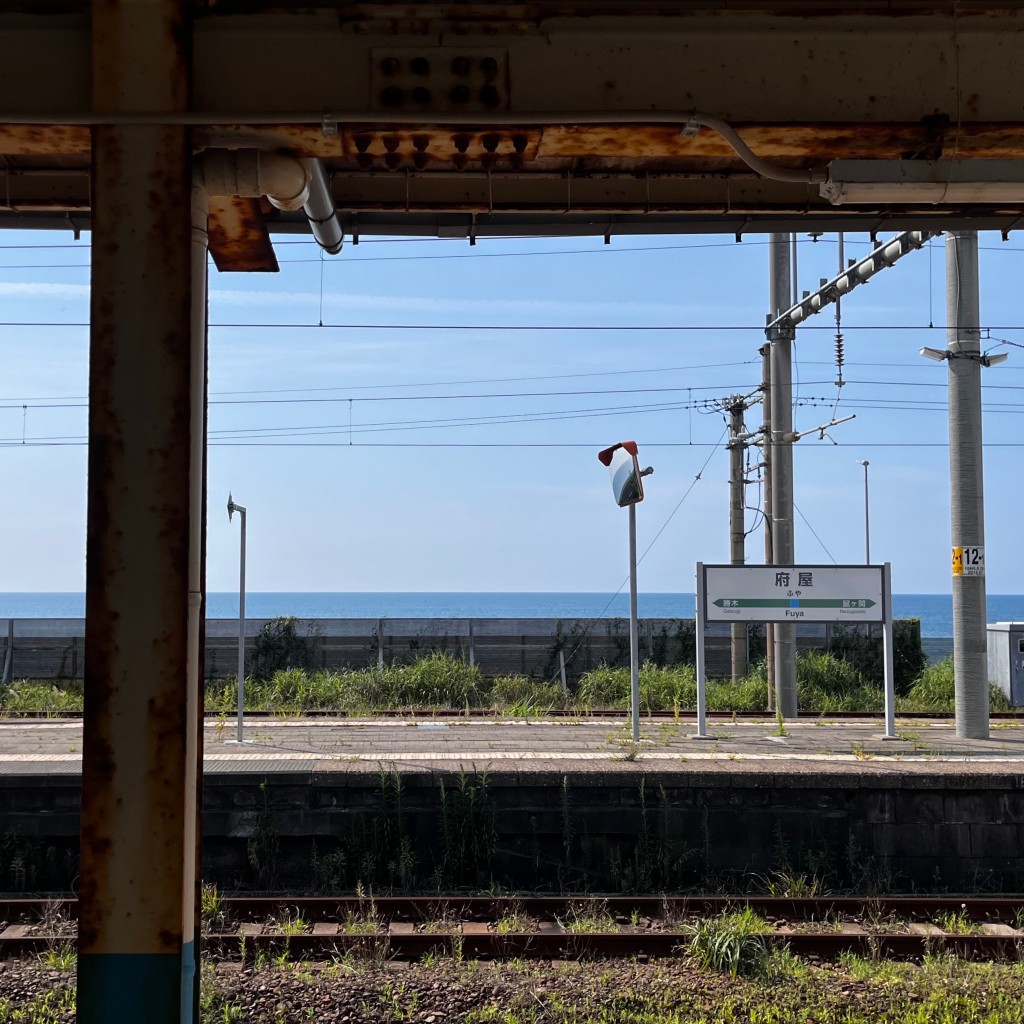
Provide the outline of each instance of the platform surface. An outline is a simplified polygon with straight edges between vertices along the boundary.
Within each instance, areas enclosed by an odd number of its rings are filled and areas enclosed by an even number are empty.
[[[325,771],[376,772],[382,765],[404,771],[459,769],[496,772],[589,771],[733,771],[775,773],[875,773],[1024,774],[1024,722],[993,720],[989,740],[958,740],[952,721],[898,719],[896,740],[884,740],[882,723],[876,719],[834,721],[812,718],[786,724],[782,731],[774,719],[708,722],[709,739],[696,739],[693,718],[642,720],[640,744],[633,743],[626,719],[527,720],[507,718],[438,719],[413,717],[401,719],[252,718],[244,724],[244,744],[237,744],[235,719],[206,719],[204,769],[209,774]],[[80,772],[82,741],[81,720],[17,720],[0,720],[0,775],[70,775]]]

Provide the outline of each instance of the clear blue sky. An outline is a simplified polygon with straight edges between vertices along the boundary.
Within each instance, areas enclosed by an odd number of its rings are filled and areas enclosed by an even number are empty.
[[[642,591],[691,591],[695,561],[727,561],[727,464],[721,413],[691,406],[757,386],[767,292],[767,237],[754,234],[738,245],[729,237],[617,238],[607,247],[600,240],[408,241],[369,240],[322,264],[315,246],[294,236],[279,239],[280,275],[211,275],[211,324],[210,341],[211,408],[209,587],[221,591],[236,587],[237,529],[224,512],[228,490],[250,509],[249,587],[258,591],[615,590],[626,573],[626,512],[615,507],[597,449],[626,438],[639,441],[642,461],[656,467],[638,516],[641,552],[665,526],[639,571]],[[871,460],[872,556],[891,562],[897,592],[948,592],[950,556],[945,368],[916,355],[922,345],[944,348],[945,296],[942,240],[878,276],[842,304],[847,362],[839,415],[855,411],[858,418],[831,431],[838,446],[811,436],[796,445],[797,560],[857,562],[863,558],[862,457]],[[88,336],[86,327],[0,327],[0,591],[84,590],[86,408]],[[985,372],[988,589],[995,594],[1023,591],[1020,464],[1023,440],[1024,351],[1012,348],[1010,362]],[[88,315],[88,236],[13,232],[0,235],[0,321],[84,323]],[[1024,265],[1024,243],[982,235],[982,321],[996,337],[1024,343],[1019,281]],[[836,393],[832,312],[828,310],[797,333],[798,430],[829,420]],[[800,242],[799,287],[810,290],[837,267],[836,237]],[[866,235],[847,237],[847,257],[868,252]],[[747,538],[752,562],[764,554],[760,528]],[[627,327],[692,327],[685,331],[629,331]]]

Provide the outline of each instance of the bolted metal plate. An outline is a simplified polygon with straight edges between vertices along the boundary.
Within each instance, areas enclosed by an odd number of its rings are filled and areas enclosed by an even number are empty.
[[[343,132],[344,155],[353,161],[359,170],[408,168],[418,170],[441,166],[462,169],[471,164],[483,169],[504,168],[519,169],[536,158],[542,132],[535,128],[512,128],[488,131],[450,129],[446,130],[356,130]]]
[[[424,47],[379,47],[369,49],[371,109],[387,113],[406,111],[471,112],[491,113],[509,110],[509,51],[500,48]]]

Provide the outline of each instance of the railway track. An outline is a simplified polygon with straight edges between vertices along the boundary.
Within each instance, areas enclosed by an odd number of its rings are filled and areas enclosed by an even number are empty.
[[[297,716],[293,712],[245,711],[246,719],[262,720],[280,717],[318,719],[469,719],[516,718],[491,709],[422,709],[383,710],[357,714],[341,710],[308,710]],[[542,719],[620,720],[629,715],[627,710],[594,709],[587,712],[553,709],[525,716],[531,721]],[[884,719],[883,711],[851,711],[811,712],[801,711],[800,718],[804,720],[847,721]],[[7,722],[42,720],[82,720],[81,711],[22,711],[5,717]],[[743,711],[707,710],[708,720],[775,721],[774,711]],[[682,709],[678,711],[644,711],[640,718],[657,721],[674,720],[690,721],[696,719],[696,710]],[[954,715],[950,712],[897,713],[897,718],[918,721],[953,721]],[[991,720],[1024,721],[1024,711],[990,712]],[[207,711],[205,718],[209,720],[221,720],[221,715]]]
[[[372,952],[395,959],[417,959],[429,953],[478,959],[672,956],[687,946],[699,923],[744,911],[767,945],[787,945],[796,954],[830,960],[845,951],[909,960],[942,948],[966,957],[1024,959],[1024,897],[831,897],[797,898],[761,896],[497,897],[445,896],[419,897],[226,897],[210,901],[202,946],[211,954],[229,959],[284,953],[298,959],[330,958],[351,951]],[[78,908],[76,900],[0,899],[0,958],[29,955],[74,942]]]

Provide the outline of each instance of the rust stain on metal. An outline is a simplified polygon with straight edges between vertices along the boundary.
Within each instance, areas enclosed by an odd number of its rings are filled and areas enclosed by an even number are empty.
[[[195,148],[258,148],[326,159],[332,166],[385,167],[388,155],[415,169],[450,168],[454,161],[470,164],[489,156],[500,167],[503,159],[523,165],[549,157],[610,157],[640,160],[662,157],[736,159],[729,143],[707,128],[694,137],[683,137],[678,124],[606,125],[488,126],[485,115],[476,127],[402,127],[382,122],[379,126],[339,125],[338,137],[325,137],[318,124],[201,126],[193,130]],[[864,157],[891,158],[910,153],[912,158],[932,158],[949,134],[949,115],[937,114],[916,122],[735,124],[740,134],[762,158],[822,159]],[[0,125],[0,156],[89,156],[90,129],[81,125]],[[1024,123],[965,122],[960,125],[958,151],[963,157],[1024,156]]]
[[[541,170],[545,160],[614,159],[619,165],[645,169],[646,162],[672,159],[675,172],[738,168],[744,166],[726,141],[707,128],[694,137],[684,137],[677,123],[638,125],[555,125],[493,128],[484,121],[476,127],[339,126],[339,136],[326,139],[315,125],[206,127],[195,132],[197,147],[214,146],[265,148],[324,159],[334,171],[408,169],[424,171],[471,168]],[[944,115],[935,115],[919,122],[735,124],[741,136],[760,157],[797,166],[840,158],[933,158],[944,153],[949,137]],[[1024,123],[967,122],[959,127],[958,154],[964,158],[1024,157]]]
[[[211,197],[209,201],[209,247],[217,269],[222,272],[277,272],[279,267],[258,200],[238,197]]]
[[[509,27],[534,28],[540,19],[559,17],[580,19],[617,16],[686,18],[694,15],[758,13],[805,18],[809,16],[868,15],[897,17],[922,14],[953,18],[950,0],[693,0],[684,4],[671,0],[537,0],[518,4],[433,2],[416,4],[369,0],[357,4],[335,1],[342,23],[387,22],[397,27],[410,22],[424,23],[439,20],[463,23],[480,31],[480,22],[490,23],[497,29],[508,31]],[[985,14],[1018,9],[1020,0],[958,0],[958,14]],[[240,0],[205,0],[209,6],[218,10],[252,9],[272,5],[266,1],[254,3],[248,0],[240,8]]]
[[[238,125],[228,123],[217,126],[198,126],[193,129],[193,142],[197,151],[207,148],[256,148],[288,152],[301,157],[337,157],[343,152],[340,137],[324,136],[320,124],[254,125]]]
[[[181,904],[174,877],[180,866],[184,807],[185,681],[187,662],[187,590],[189,442],[190,228],[188,215],[190,147],[186,128],[94,128],[93,290],[90,349],[90,426],[87,579],[86,715],[83,758],[82,843],[83,951],[109,951],[142,944],[154,952],[180,949]],[[152,870],[161,872],[161,886],[147,884]]]
[[[0,155],[89,155],[91,151],[90,129],[84,126],[62,125],[48,125],[0,124]]]

